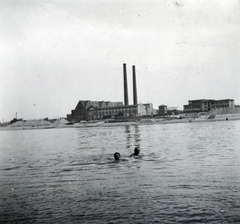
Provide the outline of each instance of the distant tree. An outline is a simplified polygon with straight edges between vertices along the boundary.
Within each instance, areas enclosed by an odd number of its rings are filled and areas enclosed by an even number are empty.
[[[10,124],[12,124],[18,121],[15,117],[14,120],[13,118],[10,122]]]
[[[17,119],[15,118],[11,120],[10,123],[10,124],[14,123],[18,121],[23,121],[22,117],[21,119]]]

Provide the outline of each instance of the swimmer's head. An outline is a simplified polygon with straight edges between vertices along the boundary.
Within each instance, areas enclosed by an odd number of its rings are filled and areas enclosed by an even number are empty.
[[[116,152],[115,154],[114,152],[114,158],[116,161],[120,160],[121,156],[120,153]]]
[[[140,151],[139,147],[135,147],[134,152],[135,155],[137,155],[141,152]]]

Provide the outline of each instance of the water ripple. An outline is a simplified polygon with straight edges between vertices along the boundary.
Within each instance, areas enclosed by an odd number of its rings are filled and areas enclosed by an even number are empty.
[[[159,125],[123,126],[107,128],[55,129],[30,131],[30,130],[7,132],[1,132],[0,167],[1,214],[0,223],[224,223],[239,222],[240,196],[240,178],[239,174],[240,162],[240,125],[239,121],[229,122],[214,122],[193,124],[186,124],[182,123]],[[137,159],[129,157],[135,146],[139,146],[141,151],[141,158]],[[123,162],[113,162],[113,153],[117,151],[122,154]]]

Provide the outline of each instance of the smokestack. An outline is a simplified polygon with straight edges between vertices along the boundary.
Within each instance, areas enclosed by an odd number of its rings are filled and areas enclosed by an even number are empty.
[[[126,65],[124,62],[123,67],[123,71],[124,85],[124,103],[125,105],[129,105],[128,98],[128,93],[127,78],[127,74]]]
[[[136,78],[135,67],[133,64],[132,68],[133,78],[133,104],[136,105],[138,104],[137,97],[137,89]]]

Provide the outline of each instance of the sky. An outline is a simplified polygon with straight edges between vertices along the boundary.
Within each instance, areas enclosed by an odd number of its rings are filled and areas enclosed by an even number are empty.
[[[25,119],[33,119],[66,117],[76,106],[79,100],[124,102],[123,79],[123,62],[127,65],[129,103],[133,104],[132,75],[132,64],[136,67],[137,90],[139,103],[152,103],[155,110],[162,104],[183,109],[183,105],[188,104],[188,100],[201,99],[234,99],[236,104],[240,104],[240,0],[134,0],[24,0],[0,0],[0,117],[1,121],[9,121],[15,117]]]

